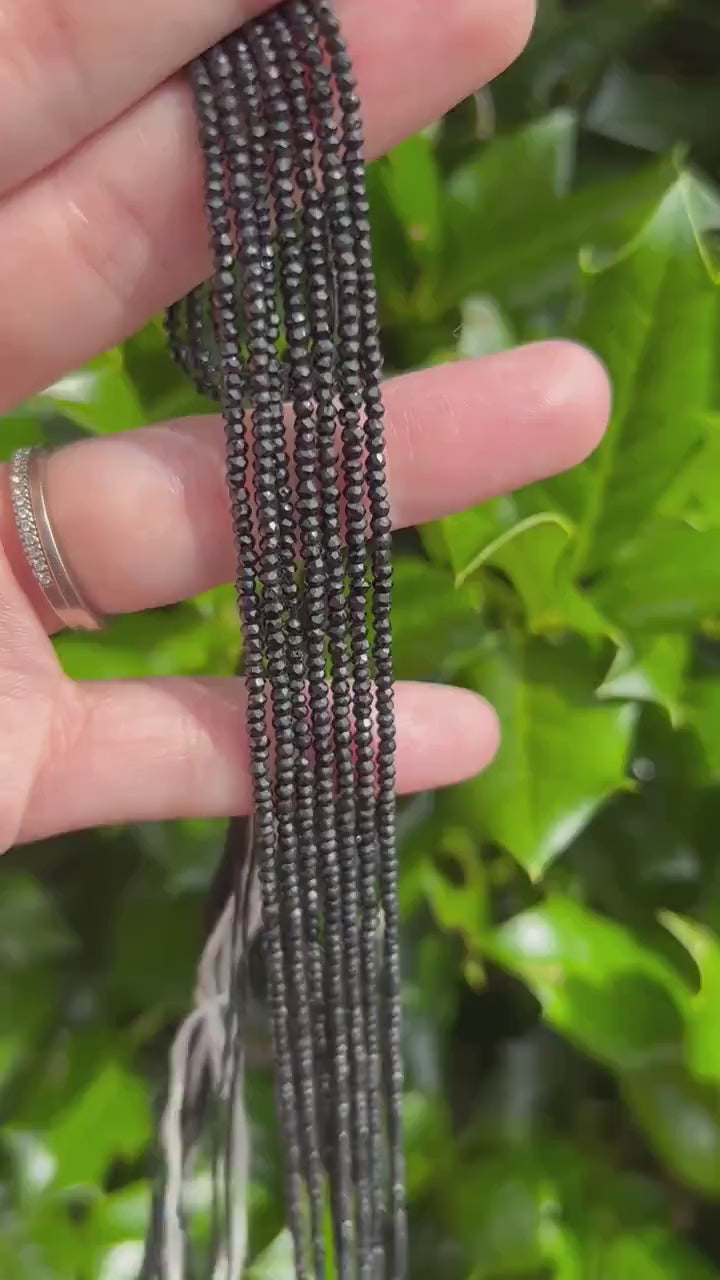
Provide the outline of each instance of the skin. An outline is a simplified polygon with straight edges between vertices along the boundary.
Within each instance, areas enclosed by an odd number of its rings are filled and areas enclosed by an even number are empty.
[[[185,63],[263,7],[263,0],[103,0],[0,0],[0,412],[124,337],[207,274],[200,164],[191,99],[180,72]],[[0,504],[0,848],[91,825],[246,812],[250,804],[242,681],[182,679],[73,683],[60,671],[47,636],[55,626],[25,563],[12,525],[6,471],[1,468]],[[574,465],[596,447],[608,418],[609,390],[604,370],[588,351],[555,341],[402,378],[387,385],[389,468],[395,523],[400,526],[436,518]],[[52,455],[46,489],[55,531],[84,595],[104,614],[159,607],[232,578],[233,552],[224,486],[222,429],[219,420],[207,417],[75,444]],[[369,152],[374,156],[435,117],[507,66],[523,49],[535,14],[530,0],[337,0],[364,99]],[[399,786],[403,792],[447,785],[479,772],[497,750],[498,728],[492,708],[470,692],[426,685],[401,685],[398,690]]]

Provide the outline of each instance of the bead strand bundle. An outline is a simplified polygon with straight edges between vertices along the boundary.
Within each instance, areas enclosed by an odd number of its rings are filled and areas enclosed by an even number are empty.
[[[166,1174],[156,1207],[144,1274],[151,1280],[184,1280],[190,1276],[239,1278],[247,1257],[248,1132],[242,1099],[248,951],[255,931],[261,930],[273,1040],[278,1118],[282,1138],[288,1222],[299,1280],[335,1275],[341,1280],[403,1280],[406,1264],[401,1115],[402,1085],[395,826],[395,751],[390,621],[391,556],[377,308],[372,267],[360,111],[350,60],[329,0],[289,0],[198,58],[190,68],[205,166],[205,200],[213,263],[213,278],[167,312],[170,350],[201,391],[219,400],[226,425],[228,479],[238,567],[237,590],[243,633],[254,813],[248,856],[238,859],[201,964],[194,1008],[175,1041],[163,1131]],[[212,1112],[215,1204],[210,1242],[198,1263],[181,1195]]]

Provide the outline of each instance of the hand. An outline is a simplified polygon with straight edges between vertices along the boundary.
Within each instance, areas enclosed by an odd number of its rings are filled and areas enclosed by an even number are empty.
[[[5,0],[0,17],[0,412],[117,342],[207,274],[200,160],[191,98],[179,68],[263,6],[261,0],[31,0]],[[6,475],[0,483],[0,847],[90,825],[243,812],[250,804],[241,681],[177,679],[74,684],[62,674],[47,637],[54,624],[24,560],[11,520]],[[607,378],[592,356],[565,343],[551,343],[402,378],[387,385],[389,465],[395,523],[400,526],[434,519],[579,462],[599,440],[608,412]],[[140,610],[175,602],[232,577],[234,557],[225,495],[222,424],[207,417],[71,445],[50,457],[46,491],[54,528],[79,586],[100,613]],[[363,92],[369,148],[374,155],[434,118],[518,55],[532,23],[530,0],[337,0]],[[494,753],[498,734],[492,710],[473,694],[446,688],[404,685],[398,689],[399,783],[403,791],[444,785],[480,771]]]

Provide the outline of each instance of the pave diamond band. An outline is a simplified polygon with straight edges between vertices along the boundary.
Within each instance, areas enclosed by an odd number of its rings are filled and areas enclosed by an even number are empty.
[[[54,534],[46,506],[43,482],[46,455],[44,450],[34,447],[18,449],[12,456],[10,468],[10,485],[13,514],[19,538],[32,573],[47,602],[65,627],[73,630],[98,631],[102,625],[84,600],[67,569]]]

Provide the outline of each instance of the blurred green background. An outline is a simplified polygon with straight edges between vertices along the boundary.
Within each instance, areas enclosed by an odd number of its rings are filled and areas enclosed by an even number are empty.
[[[402,537],[397,544],[397,674],[463,683],[492,698],[503,720],[504,746],[489,773],[464,787],[404,804],[401,818],[409,1169],[414,1280],[718,1280],[720,1276],[720,690],[720,8],[716,0],[544,0],[532,46],[500,81],[371,168],[371,181],[386,357],[390,372],[495,351],[519,341],[567,333],[591,345],[606,361],[616,386],[613,424],[601,451],[575,472]],[[223,824],[184,823],[82,834],[9,854],[0,874],[0,1275],[16,1280],[130,1280],[136,1276],[148,1202],[149,1142],[171,1029],[187,1005],[202,924],[203,897],[222,844]],[[125,429],[199,407],[164,352],[158,323],[2,421],[3,454],[24,442]],[[232,591],[219,590],[180,607],[112,622],[100,639],[63,636],[57,646],[68,672],[86,677],[232,671],[239,650]],[[287,1277],[267,1077],[267,1043],[260,1023],[253,1046],[255,1280]],[[199,1177],[194,1196],[201,1209],[208,1189]]]

